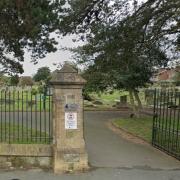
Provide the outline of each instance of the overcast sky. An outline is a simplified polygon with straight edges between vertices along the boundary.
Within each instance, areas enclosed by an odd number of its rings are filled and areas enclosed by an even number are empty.
[[[54,53],[48,54],[45,58],[41,59],[38,60],[38,64],[34,65],[31,61],[30,55],[27,52],[25,55],[25,62],[23,64],[24,69],[24,73],[23,76],[30,76],[36,73],[38,68],[45,66],[48,66],[51,70],[55,70],[56,68],[57,67],[53,65],[54,63],[58,64],[59,63],[63,63],[65,61],[72,61],[72,56],[71,52],[62,50],[61,49],[62,45],[64,47],[75,47],[83,43],[74,42],[71,40],[75,37],[69,36],[67,36],[63,38],[58,40],[59,44],[58,46],[59,50],[58,51]]]

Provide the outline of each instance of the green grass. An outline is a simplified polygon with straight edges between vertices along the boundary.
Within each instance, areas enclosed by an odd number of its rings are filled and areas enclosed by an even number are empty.
[[[120,100],[120,96],[128,95],[127,96],[127,103],[130,104],[129,92],[124,90],[120,91],[115,90],[111,93],[98,93],[100,94],[95,93],[91,93],[90,96],[94,97],[94,98],[103,102],[103,106],[106,107],[111,107],[116,104],[116,100]],[[139,97],[143,106],[146,106],[153,105],[153,99],[151,96],[149,99],[145,99],[145,89],[143,88],[141,89],[139,89]]]
[[[152,134],[153,118],[151,117],[144,117],[140,118],[123,118],[112,121],[115,126],[125,130],[130,133],[141,138],[150,143],[152,142]],[[156,126],[160,128],[157,128],[156,130],[154,139],[154,143],[170,152],[172,152],[178,156],[180,155],[179,140],[178,140],[176,135],[173,136],[173,135],[174,134],[169,132],[169,128],[165,131],[162,131],[162,124]],[[171,129],[174,129],[173,128],[171,123],[171,127],[169,123],[168,127],[170,126]],[[175,122],[174,125],[177,129],[177,125]]]
[[[118,90],[114,91],[111,93],[99,93],[101,94],[93,93],[89,94],[94,97],[94,98],[98,100],[98,99],[102,101],[103,102],[105,106],[111,106],[115,104],[116,104],[115,100],[120,100],[120,96],[127,95],[128,95],[128,91],[116,91]]]
[[[14,125],[11,123],[4,123],[0,124],[0,142],[3,143],[21,144],[49,144],[49,140],[48,139],[49,135],[45,132],[41,132],[38,130],[32,129],[28,129],[28,128],[16,125]]]
[[[127,131],[141,138],[142,138],[148,142],[151,142],[152,136],[152,130],[153,118],[151,117],[144,117],[140,118],[123,118],[115,120],[113,121],[114,125]]]

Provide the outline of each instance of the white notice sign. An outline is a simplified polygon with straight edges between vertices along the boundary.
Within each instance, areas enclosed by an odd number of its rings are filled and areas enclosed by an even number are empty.
[[[77,113],[75,112],[65,112],[65,129],[77,129]]]

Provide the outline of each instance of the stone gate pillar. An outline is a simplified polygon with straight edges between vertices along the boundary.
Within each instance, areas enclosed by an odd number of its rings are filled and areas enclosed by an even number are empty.
[[[82,88],[86,82],[78,73],[72,66],[67,63],[65,63],[61,70],[57,70],[54,72],[50,83],[53,87],[53,140],[54,138],[53,144],[54,160],[53,164],[54,172],[57,173],[74,171],[86,169],[88,168],[88,159],[85,147],[83,132],[83,105]]]

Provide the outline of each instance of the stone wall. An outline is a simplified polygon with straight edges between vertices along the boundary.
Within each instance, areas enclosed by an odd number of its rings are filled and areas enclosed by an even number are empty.
[[[88,156],[86,151],[84,138],[83,119],[83,102],[82,91],[83,87],[86,82],[78,73],[73,67],[66,63],[60,71],[56,71],[54,72],[51,80],[51,84],[53,88],[53,145],[33,144],[0,144],[0,168],[10,168],[12,169],[18,167],[18,168],[37,167],[50,168],[52,167],[55,173],[60,173],[70,171],[77,171],[81,170],[88,169]]]
[[[52,168],[52,146],[50,145],[45,145],[37,144],[39,145],[33,144],[0,144],[0,168],[10,169],[19,168],[32,168],[36,167],[47,168]]]
[[[15,156],[0,156],[0,168],[3,169],[11,169],[9,170],[17,169],[21,169],[34,168],[51,169],[52,167],[52,157],[33,157]]]

